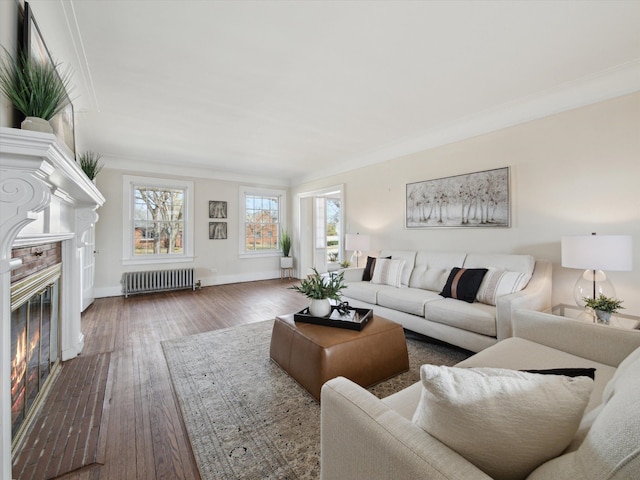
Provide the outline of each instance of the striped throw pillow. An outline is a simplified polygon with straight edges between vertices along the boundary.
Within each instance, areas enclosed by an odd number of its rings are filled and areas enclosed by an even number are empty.
[[[399,288],[401,285],[401,281],[402,273],[405,262],[403,259],[391,259],[379,258],[376,262],[372,280],[371,283],[388,285]]]

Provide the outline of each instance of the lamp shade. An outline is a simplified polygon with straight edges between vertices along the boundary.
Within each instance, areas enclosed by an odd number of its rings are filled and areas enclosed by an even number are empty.
[[[561,261],[563,267],[581,269],[616,271],[632,271],[632,237],[628,235],[579,235],[577,236],[562,236],[561,241]]]
[[[368,235],[350,234],[345,234],[345,249],[355,251],[365,251],[369,250],[370,246],[370,238]]]

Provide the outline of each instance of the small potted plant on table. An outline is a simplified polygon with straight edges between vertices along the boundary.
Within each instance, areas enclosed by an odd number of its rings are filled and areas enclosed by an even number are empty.
[[[329,300],[334,300],[339,302],[341,298],[341,290],[345,288],[344,281],[344,273],[329,273],[325,275],[321,275],[316,268],[312,268],[314,273],[302,281],[300,285],[295,285],[289,288],[299,292],[307,296],[311,301],[309,308],[309,312],[312,316],[319,317],[326,317],[330,315],[331,311],[331,305]]]
[[[601,294],[594,299],[586,297],[583,298],[587,307],[592,309],[594,311],[599,323],[609,324],[611,315],[619,310],[625,308],[621,306],[623,301],[615,298],[609,297]]]

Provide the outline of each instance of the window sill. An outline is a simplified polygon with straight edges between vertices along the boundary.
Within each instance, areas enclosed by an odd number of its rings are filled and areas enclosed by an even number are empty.
[[[239,254],[239,258],[243,259],[254,258],[275,257],[282,257],[282,252],[280,251],[275,251],[273,252],[248,253],[241,253]]]
[[[154,256],[152,257],[138,258],[134,258],[122,259],[122,265],[135,265],[158,264],[168,264],[179,263],[194,262],[194,256],[173,256],[169,258],[160,256]]]

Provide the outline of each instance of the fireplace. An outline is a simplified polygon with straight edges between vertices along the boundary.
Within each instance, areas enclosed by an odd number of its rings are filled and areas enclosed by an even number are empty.
[[[60,344],[60,318],[59,311],[61,264],[59,263],[32,274],[25,278],[12,284],[11,289],[11,316],[10,320],[11,354],[10,368],[11,422],[12,439],[14,443],[20,442],[25,429],[28,425],[30,414],[37,410],[38,403],[44,396],[50,382],[54,377],[59,365],[61,355]]]
[[[95,185],[84,174],[71,153],[50,134],[0,127],[0,235],[0,324],[0,478],[11,478],[12,455],[22,447],[20,436],[28,427],[31,413],[37,410],[55,376],[60,362],[74,358],[83,350],[84,338],[81,329],[81,309],[83,294],[83,259],[87,249],[86,236],[99,217],[95,211],[106,201]]]

